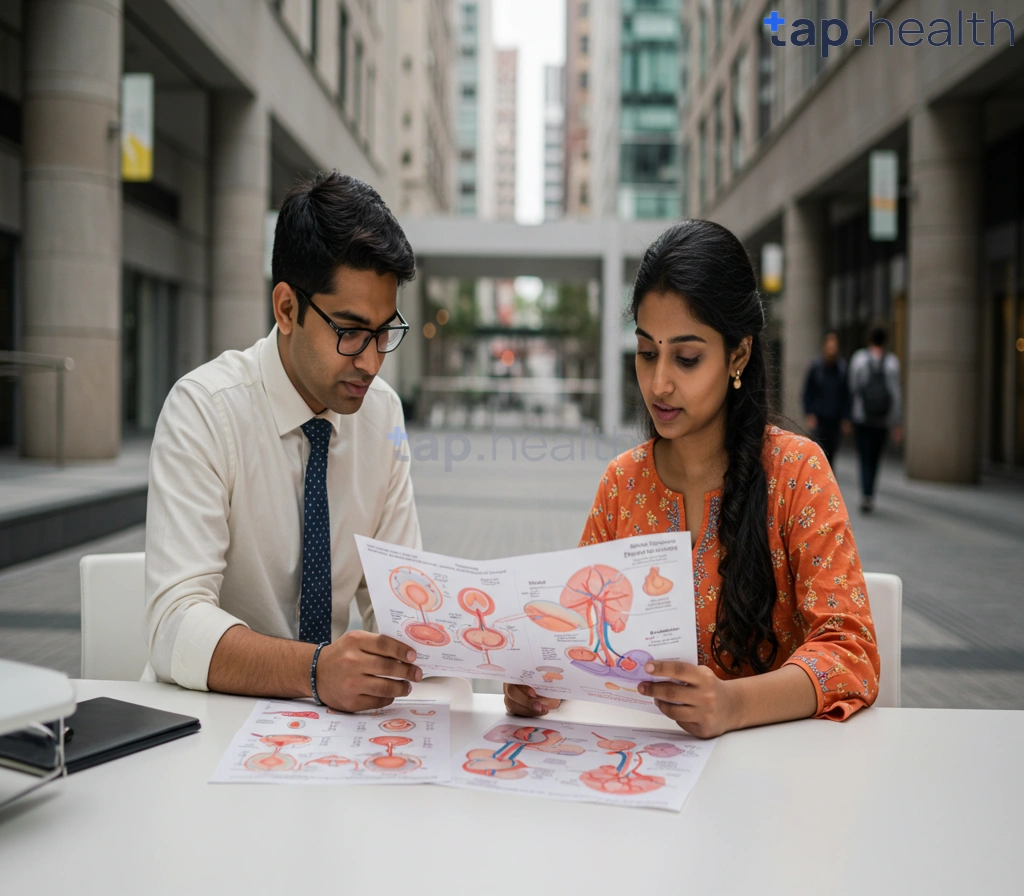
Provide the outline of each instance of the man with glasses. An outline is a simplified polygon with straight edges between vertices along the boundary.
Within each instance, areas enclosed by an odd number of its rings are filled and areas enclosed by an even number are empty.
[[[337,710],[352,711],[386,706],[422,677],[412,650],[394,639],[373,633],[373,616],[353,536],[361,534],[418,549],[422,546],[408,466],[387,439],[405,428],[399,396],[377,376],[388,353],[398,348],[409,327],[397,308],[397,288],[415,276],[415,257],[401,228],[378,194],[361,181],[332,171],[297,185],[280,208],[273,251],[273,307],[276,324],[269,336],[242,352],[230,351],[186,375],[172,389],[160,415],[152,445],[146,535],[146,628],[151,652],[146,678],[172,681],[189,688],[284,698],[310,697]],[[367,630],[347,632],[349,608],[354,596]]]

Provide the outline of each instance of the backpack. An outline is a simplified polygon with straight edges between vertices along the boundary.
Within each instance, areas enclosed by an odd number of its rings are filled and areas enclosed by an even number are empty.
[[[888,385],[884,367],[885,359],[879,362],[872,358],[869,362],[869,376],[861,391],[865,416],[867,420],[882,421],[887,420],[893,404],[893,397]]]

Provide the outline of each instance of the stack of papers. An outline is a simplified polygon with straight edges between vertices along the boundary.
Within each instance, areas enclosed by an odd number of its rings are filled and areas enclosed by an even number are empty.
[[[488,561],[473,561],[423,552],[355,536],[380,632],[414,647],[423,673],[489,679],[528,685],[544,696],[577,699],[659,712],[651,699],[638,694],[638,683],[654,678],[643,668],[650,660],[698,661],[690,536],[686,531],[626,539],[565,551]],[[717,742],[701,740],[680,731],[509,718],[450,755],[449,705],[444,702],[404,698],[381,710],[346,715],[305,701],[259,701],[215,771],[211,783],[435,783],[461,788],[679,811]]]

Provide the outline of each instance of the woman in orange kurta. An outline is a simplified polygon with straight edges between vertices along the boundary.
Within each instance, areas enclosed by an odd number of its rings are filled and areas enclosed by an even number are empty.
[[[768,424],[766,359],[762,339],[764,311],[750,262],[738,240],[726,229],[707,221],[684,221],[665,232],[646,252],[637,277],[631,309],[637,324],[637,377],[646,408],[650,440],[612,461],[604,474],[581,539],[581,545],[655,532],[691,531],[699,663],[653,662],[645,668],[651,676],[670,680],[641,683],[639,691],[654,698],[659,709],[691,733],[711,737],[733,729],[812,716],[841,720],[874,701],[878,690],[879,658],[864,580],[844,501],[823,452],[814,442]],[[518,715],[543,715],[558,702],[539,697],[529,687],[505,685],[506,707]]]

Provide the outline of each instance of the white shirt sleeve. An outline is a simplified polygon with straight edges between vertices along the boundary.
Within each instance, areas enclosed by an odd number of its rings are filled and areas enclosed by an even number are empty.
[[[191,689],[206,690],[210,661],[221,636],[232,626],[245,623],[220,608],[219,597],[229,542],[228,516],[236,462],[234,441],[214,398],[197,382],[179,380],[167,398],[158,421],[151,450],[146,527],[146,605],[144,623],[152,667],[159,678]]]
[[[391,472],[385,504],[381,519],[373,535],[375,539],[418,550],[422,550],[422,538],[415,505],[410,468],[411,464],[411,452],[406,444],[396,458],[392,450]],[[356,589],[356,603],[367,631],[377,631],[375,618],[364,576]],[[396,408],[389,431],[393,431],[396,426],[404,431],[406,422],[396,395],[393,399]]]

